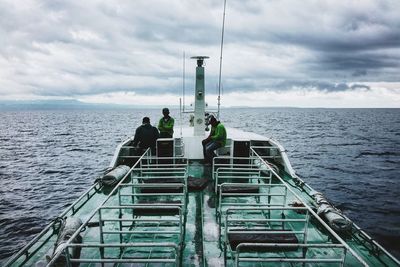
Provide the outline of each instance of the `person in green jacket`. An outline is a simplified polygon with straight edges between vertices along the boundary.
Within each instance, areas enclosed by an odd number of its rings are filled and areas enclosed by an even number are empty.
[[[173,118],[169,116],[169,109],[167,108],[162,109],[163,117],[159,120],[158,129],[160,132],[160,138],[172,138],[173,136],[174,119]]]
[[[223,147],[226,145],[227,133],[225,128],[223,124],[214,117],[212,116],[209,121],[212,127],[210,133],[210,134],[207,138],[202,141],[204,158],[205,163],[212,163],[213,159],[216,155],[214,151],[219,148]]]

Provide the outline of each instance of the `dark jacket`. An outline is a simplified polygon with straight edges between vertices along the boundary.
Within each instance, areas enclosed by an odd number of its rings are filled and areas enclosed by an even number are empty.
[[[139,143],[139,147],[144,149],[149,148],[149,147],[154,149],[156,146],[156,141],[159,137],[159,133],[156,127],[155,127],[150,124],[143,124],[136,129],[135,136],[133,142],[133,146],[137,146]]]

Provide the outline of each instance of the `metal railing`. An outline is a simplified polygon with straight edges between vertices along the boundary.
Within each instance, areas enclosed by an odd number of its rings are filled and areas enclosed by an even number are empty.
[[[186,171],[184,175],[152,176],[139,176],[131,177],[131,180],[127,183],[119,185],[120,189],[118,192],[119,205],[132,205],[148,207],[155,206],[177,206],[182,210],[182,214],[186,216],[187,206],[187,178]],[[186,220],[184,216],[184,223]]]
[[[215,180],[216,172],[219,168],[239,168],[251,169],[255,168],[256,169],[260,166],[253,160],[256,158],[246,157],[235,157],[223,156],[213,157],[213,165],[212,163],[213,169],[212,176],[213,180]]]
[[[75,259],[68,257],[68,261],[71,265],[75,263],[88,264],[92,264],[99,263],[103,264],[120,263],[134,263],[151,264],[160,263],[165,264],[162,266],[175,266],[179,265],[179,248],[177,244],[169,242],[157,243],[136,242],[132,243],[103,244],[101,243],[69,244],[67,248],[68,250],[67,256],[69,255],[73,249],[80,249],[82,255],[89,255],[94,253],[92,252],[100,249],[104,251],[108,248],[125,250],[131,248],[140,249],[142,253],[146,253],[150,257],[134,258],[101,258],[100,256],[95,258],[91,257],[91,258],[80,257],[79,259]],[[152,254],[153,249],[159,250],[156,253]]]
[[[187,189],[187,160],[178,166],[153,162],[149,148],[139,159],[125,176],[119,182],[104,201],[87,218],[82,225],[70,238],[65,244],[63,249],[57,252],[47,266],[52,266],[61,254],[65,255],[67,266],[72,266],[72,263],[161,263],[179,265],[184,241]],[[98,236],[99,240],[85,240],[85,244],[77,244],[72,241],[94,220],[98,220],[99,229],[89,229],[88,237]],[[71,251],[78,248],[82,250],[80,258],[71,258]],[[165,199],[180,200],[171,204],[165,203]],[[173,187],[179,188],[179,192],[174,193],[168,192]],[[118,204],[110,197],[118,193]],[[156,188],[159,192],[147,192],[146,189]],[[153,179],[158,179],[156,183]],[[167,192],[162,192],[163,188]]]
[[[225,167],[221,167],[216,170],[215,175],[215,192],[217,195],[219,186],[224,183],[233,183],[254,184],[258,184],[260,183],[267,184],[271,183],[271,177],[272,177],[270,173],[265,173],[262,169],[236,168]]]
[[[158,251],[158,246],[167,246],[167,243],[171,243],[178,248],[176,258],[179,258],[181,251],[184,238],[184,225],[183,214],[181,208],[177,206],[159,205],[156,204],[151,206],[136,205],[114,206],[109,206],[103,207],[99,210],[100,226],[99,230],[100,234],[100,244],[107,244],[111,240],[115,240],[114,235],[120,239],[118,243],[111,242],[115,249],[108,251],[108,254],[100,250],[100,258],[105,259],[115,258],[119,251],[119,262],[131,259],[134,255],[137,260],[145,261],[152,258],[156,252],[163,255],[163,257],[168,259],[168,255],[171,256],[170,251]],[[132,250],[132,247],[123,246],[126,243],[137,244],[135,243],[146,244],[148,249],[144,250]],[[118,212],[119,217],[106,217],[102,215],[102,211],[106,211],[105,216],[114,210]],[[170,215],[171,210],[174,211]],[[96,263],[98,259],[94,259]]]
[[[223,248],[225,263],[230,258],[236,266],[241,262],[260,262],[303,263],[337,263],[343,266],[348,252],[363,265],[367,266],[363,259],[358,255],[331,229],[322,220],[285,182],[271,163],[266,160],[275,160],[281,158],[279,148],[271,146],[250,147],[250,158],[240,158],[236,160],[229,157],[222,159],[215,158],[213,162],[213,177],[215,184],[215,193],[218,197],[218,204],[216,208],[216,213],[220,231],[220,239],[225,239]],[[230,234],[259,235],[290,235],[295,238],[291,244],[281,244],[273,238],[258,243],[248,242],[244,239],[232,248],[229,239]],[[309,222],[310,217],[315,218],[329,233],[339,244],[334,244],[324,239],[312,240],[318,244],[307,245]],[[323,248],[336,255],[332,251],[340,247],[340,252],[337,257],[326,256],[311,256],[306,252],[315,247]],[[300,202],[303,207],[287,207],[288,198]],[[279,187],[281,191],[275,196],[268,190],[259,190],[263,187],[267,188]],[[292,249],[296,248],[293,257],[289,257],[285,251],[288,246]],[[281,200],[275,199],[273,204],[270,200],[274,196]],[[262,247],[265,253],[258,253]],[[272,177],[277,183],[272,185]],[[292,213],[294,217],[288,217],[288,213]],[[254,214],[244,214],[250,211]],[[280,214],[275,213],[280,210]],[[225,220],[220,219],[225,216]],[[227,190],[230,187],[234,189]]]
[[[174,149],[174,153],[175,157],[179,157],[180,158],[185,156],[184,153],[184,142],[182,138],[179,138],[175,140],[174,145],[175,143]],[[180,153],[178,154],[175,152],[179,151],[180,149]],[[179,142],[176,141],[179,140]]]
[[[279,148],[280,147],[272,146],[251,146],[251,149],[255,151],[259,150],[261,151],[257,152],[259,156],[260,157],[264,159],[280,159],[282,158],[281,155]]]
[[[226,227],[222,219],[226,214],[227,210],[237,207],[255,208],[270,207],[287,207],[287,188],[281,184],[268,184],[258,183],[260,184],[250,183],[246,184],[240,183],[221,183],[217,196],[218,198],[218,202],[216,206],[216,216],[220,234],[225,226]],[[219,245],[221,248],[221,241],[222,235],[219,236]],[[266,216],[270,216],[267,213]]]
[[[226,209],[232,207],[237,207],[242,206],[246,207],[269,206],[279,206],[283,207],[287,206],[287,189],[284,185],[280,184],[252,184],[222,183],[219,189],[218,196],[218,205],[216,205],[217,211],[217,217],[223,217]],[[228,190],[232,188],[235,190],[230,190]]]
[[[275,253],[270,250],[266,250],[264,254],[256,250],[257,246],[251,247],[255,244],[259,246],[266,244],[272,245],[275,249],[274,245],[281,243],[278,239],[283,239],[284,242],[292,245],[305,244],[307,243],[308,226],[310,217],[307,208],[301,207],[241,207],[237,208],[228,208],[225,215],[224,232],[224,251],[225,263],[228,259],[228,256],[238,264],[241,250],[236,247],[242,248],[246,247],[259,253],[247,253],[248,259],[263,261],[266,257],[269,258],[274,257],[275,259],[279,258],[286,259],[288,256],[282,257],[279,250]],[[245,239],[234,244],[234,239],[233,235],[241,235]],[[265,242],[259,240],[264,236]],[[252,239],[256,239],[256,242],[252,242]],[[292,241],[290,243],[286,240]]]
[[[272,167],[270,163],[266,161],[263,157],[257,153],[253,147],[250,147],[250,156],[258,158],[259,163],[272,173],[275,178],[281,183],[286,186],[288,191],[293,194],[295,198],[299,200],[309,212],[311,217],[315,218],[315,220],[319,222],[317,223],[321,224],[324,229],[329,232],[329,234],[341,244],[358,262],[364,266],[368,266],[368,264],[363,260],[361,256],[356,253],[345,241],[322,220],[314,211],[308,204],[301,200],[301,199],[297,194]],[[263,147],[257,147],[259,149]]]
[[[57,222],[58,221],[54,220],[50,223],[38,234],[27,244],[17,253],[12,256],[5,264],[5,266],[10,266],[17,261],[20,257],[25,256],[24,262],[30,259],[30,255],[32,255],[42,247],[40,246],[36,247],[33,251],[28,251],[36,245],[38,241],[44,237],[44,236],[49,235],[46,241],[52,237],[55,233],[54,227]],[[78,207],[77,206],[81,201],[85,202],[89,200],[101,187],[97,181],[87,190],[75,201],[57,217],[64,217],[71,212],[73,214],[77,212],[82,204]],[[51,235],[48,231],[52,230]]]
[[[337,263],[341,266],[344,266],[347,250],[344,245],[338,244],[297,244],[283,243],[279,244],[255,243],[241,243],[236,248],[235,266],[239,266],[241,262],[253,263],[257,262],[258,264],[263,263],[289,263],[291,267],[294,263],[305,265],[305,264],[330,263],[328,264]],[[246,252],[249,248],[263,250],[272,250],[298,249],[298,253],[292,253],[290,257],[250,257]],[[312,254],[313,249],[317,249],[319,253],[327,255],[323,258],[315,258]],[[336,253],[332,253],[333,250]],[[241,254],[245,254],[242,257]]]

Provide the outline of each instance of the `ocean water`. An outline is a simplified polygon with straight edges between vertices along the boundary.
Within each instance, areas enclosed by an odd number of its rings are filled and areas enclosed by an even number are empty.
[[[277,139],[286,148],[290,160],[294,168],[303,179],[315,189],[321,192],[356,223],[396,256],[400,256],[400,109],[336,109],[251,108],[247,109],[222,109],[221,120],[225,125],[253,132]],[[55,217],[81,195],[108,166],[118,143],[132,135],[144,116],[149,116],[154,123],[161,115],[159,110],[64,110],[0,111],[0,264],[26,244]],[[175,130],[179,134],[179,121]],[[178,114],[173,109],[171,115]]]

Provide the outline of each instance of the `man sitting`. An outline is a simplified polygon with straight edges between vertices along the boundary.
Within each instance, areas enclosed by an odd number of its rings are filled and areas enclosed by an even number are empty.
[[[227,135],[226,130],[223,124],[216,120],[216,118],[212,116],[209,121],[212,127],[210,133],[210,134],[207,138],[202,141],[204,158],[205,163],[208,164],[212,163],[213,159],[216,155],[214,151],[219,148],[225,146],[226,144]]]
[[[142,125],[137,128],[135,134],[135,136],[133,142],[133,146],[139,146],[138,153],[136,154],[141,155],[142,155],[144,151],[148,148],[151,148],[151,153],[155,156],[156,141],[159,137],[159,133],[156,127],[155,127],[150,124],[150,120],[148,117],[144,117],[142,121]]]

